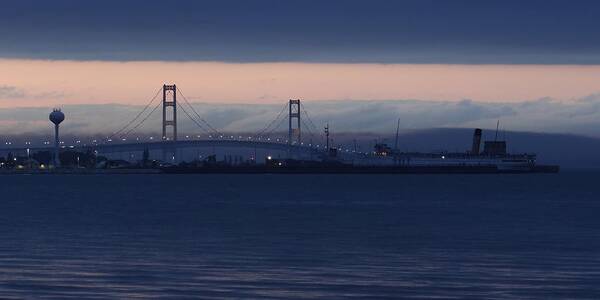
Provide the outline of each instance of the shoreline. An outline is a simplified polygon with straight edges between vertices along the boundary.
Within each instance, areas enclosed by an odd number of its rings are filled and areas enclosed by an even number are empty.
[[[373,166],[351,167],[279,167],[257,166],[231,167],[179,167],[157,168],[88,169],[68,169],[70,168],[47,170],[30,170],[26,169],[6,170],[0,170],[0,175],[92,175],[115,174],[233,174],[358,174],[356,175],[381,174],[400,175],[405,174],[482,174],[525,174],[556,173],[560,173],[560,167],[551,165],[541,165],[529,170],[501,170],[497,168],[489,166],[473,167],[458,167],[454,166],[436,167],[389,167]]]

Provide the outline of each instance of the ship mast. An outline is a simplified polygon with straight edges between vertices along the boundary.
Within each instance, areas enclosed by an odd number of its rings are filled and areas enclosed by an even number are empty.
[[[495,138],[494,140],[496,143],[498,135],[499,123],[499,118],[497,121],[497,125],[495,134]]]
[[[397,127],[395,139],[395,146],[394,148],[397,152],[398,148],[399,131],[400,122],[400,118],[398,118],[397,125]]]
[[[398,164],[398,158],[399,154],[398,149],[399,131],[400,122],[400,118],[398,118],[397,123],[396,135],[395,139],[394,156],[394,160],[395,164]]]
[[[325,128],[324,126],[324,130],[326,137],[326,148],[328,152],[329,150],[329,125],[327,122]]]

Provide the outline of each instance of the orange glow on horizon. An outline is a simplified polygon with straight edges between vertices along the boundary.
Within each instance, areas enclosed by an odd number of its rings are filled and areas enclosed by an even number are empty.
[[[0,59],[0,88],[14,88],[18,93],[0,93],[0,107],[18,107],[49,106],[65,104],[102,104],[109,103],[132,104],[145,104],[164,83],[176,83],[189,100],[196,102],[242,103],[279,103],[291,98],[301,98],[308,101],[329,100],[383,100],[406,99],[456,101],[464,99],[487,102],[517,102],[547,97],[566,100],[600,92],[600,66],[542,65],[422,65],[400,64],[338,64],[316,63],[234,63],[212,62],[121,62]]]

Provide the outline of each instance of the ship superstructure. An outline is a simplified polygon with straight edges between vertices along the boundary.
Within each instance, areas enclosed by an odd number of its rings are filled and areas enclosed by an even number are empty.
[[[384,143],[379,143],[375,145],[373,152],[353,161],[354,165],[395,165],[401,167],[490,167],[498,169],[498,171],[517,172],[525,172],[529,171],[540,170],[540,166],[536,164],[537,154],[528,153],[512,154],[507,152],[507,145],[506,141],[500,141],[496,139],[491,141],[483,141],[483,151],[479,150],[481,145],[482,130],[478,128],[474,130],[472,147],[470,151],[460,152],[402,152],[392,148]]]

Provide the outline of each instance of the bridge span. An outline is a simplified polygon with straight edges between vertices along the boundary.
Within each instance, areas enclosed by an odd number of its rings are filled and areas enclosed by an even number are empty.
[[[315,147],[300,145],[292,145],[280,143],[259,141],[234,140],[220,139],[209,139],[207,140],[186,140],[133,143],[105,144],[81,146],[79,148],[96,150],[100,153],[113,153],[133,151],[156,150],[164,150],[190,148],[206,148],[210,147],[227,148],[234,148],[259,149],[281,151],[290,151],[294,153],[313,154],[321,153],[320,149]]]
[[[65,141],[60,141],[57,133],[54,148],[47,142],[37,147],[27,141],[23,147],[12,147],[0,148],[0,154],[26,155],[28,158],[32,152],[60,150],[93,151],[99,155],[103,155],[117,153],[150,151],[176,154],[179,150],[189,148],[231,148],[255,150],[285,152],[290,157],[313,156],[325,153],[328,147],[320,147],[310,143],[303,143],[301,138],[305,136],[302,130],[306,130],[312,140],[318,132],[317,126],[313,123],[303,106],[300,99],[290,99],[284,106],[274,119],[268,122],[266,126],[247,139],[229,139],[204,119],[200,115],[176,85],[165,85],[157,90],[153,98],[149,102],[135,117],[127,122],[104,140],[95,140],[91,143],[84,144],[79,139],[73,145],[64,145]],[[141,127],[162,105],[162,137],[152,141],[138,141],[131,143],[125,142],[129,136]],[[177,117],[178,109],[185,114],[199,130],[215,138],[205,139],[190,139],[182,140],[178,139],[178,121]],[[287,122],[287,139],[272,138]],[[327,131],[327,145],[329,145],[329,136]],[[162,101],[157,100],[162,92]],[[178,102],[178,94],[183,102]]]
[[[188,148],[209,148],[213,147],[220,148],[256,149],[289,152],[302,155],[316,155],[323,152],[321,148],[305,145],[299,145],[266,141],[244,140],[216,139],[206,139],[202,140],[187,140],[146,142],[132,143],[116,143],[94,144],[65,146],[61,147],[64,150],[89,151],[87,150],[95,151],[99,154],[107,154],[129,152],[141,152],[145,150],[152,151],[159,150],[170,151]],[[0,152],[11,152],[14,154],[24,153],[28,151],[34,152],[41,151],[51,151],[55,148],[49,146],[43,147],[32,147],[8,148],[0,149]]]

